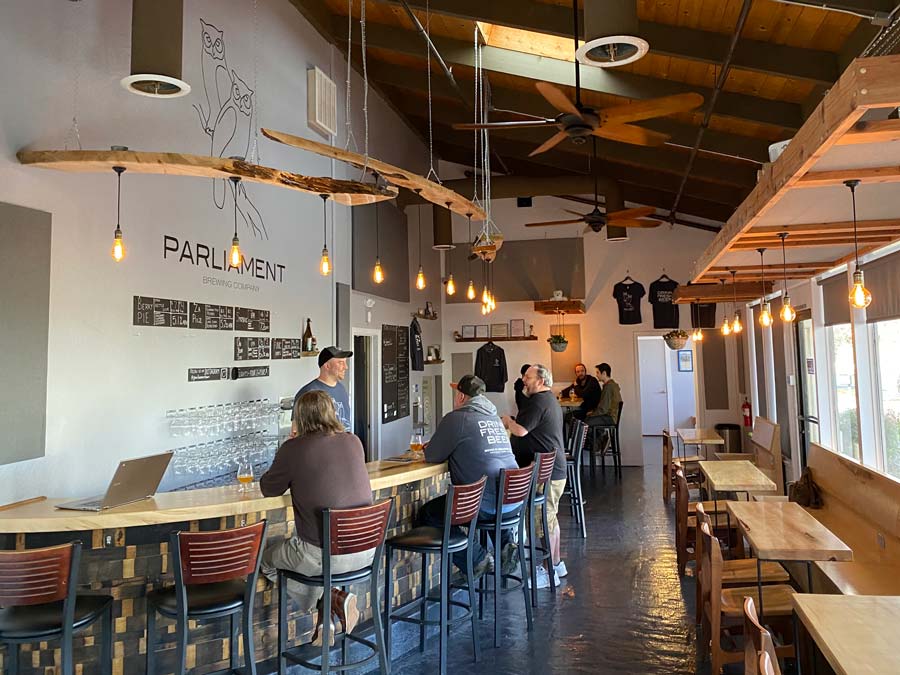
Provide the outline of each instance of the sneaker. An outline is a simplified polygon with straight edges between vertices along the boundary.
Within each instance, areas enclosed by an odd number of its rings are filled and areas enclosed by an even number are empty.
[[[550,587],[550,580],[548,572],[543,566],[539,566],[536,570],[537,589],[546,589]],[[558,575],[554,571],[554,585],[559,587],[560,583]],[[531,579],[529,578],[528,583],[528,587],[531,588]]]
[[[475,565],[473,572],[473,577],[476,582],[486,573],[487,573],[492,566],[493,561],[490,556],[485,555],[479,563]]]
[[[518,567],[518,548],[516,544],[510,542],[501,549],[501,575],[514,575]]]
[[[567,569],[564,561],[561,560],[557,565],[554,565],[554,569],[557,576],[561,578],[567,576]]]

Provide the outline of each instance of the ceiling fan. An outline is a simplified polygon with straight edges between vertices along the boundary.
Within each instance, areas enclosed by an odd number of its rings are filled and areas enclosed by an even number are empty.
[[[531,156],[546,152],[567,138],[580,145],[590,136],[598,136],[611,140],[640,146],[656,146],[664,144],[670,137],[666,134],[646,129],[629,123],[677,113],[694,110],[703,104],[704,96],[692,92],[651,99],[642,100],[622,105],[596,109],[581,103],[580,73],[579,62],[575,58],[575,99],[573,103],[561,89],[549,82],[536,82],[537,91],[560,113],[555,118],[546,118],[523,113],[515,113],[533,119],[482,123],[468,123],[454,124],[452,128],[460,130],[487,129],[507,129],[555,126],[559,131],[529,154]],[[575,48],[578,49],[577,11],[575,12]]]
[[[568,209],[562,210],[579,217],[573,219],[528,223],[525,227],[564,225],[582,222],[587,223],[583,233],[591,231],[600,232],[604,225],[631,228],[653,228],[661,225],[661,221],[645,217],[652,215],[657,211],[654,207],[639,207],[606,213],[600,210],[597,183],[596,158],[596,142],[592,140],[593,144],[592,153],[592,170],[594,181],[594,209],[585,215]]]

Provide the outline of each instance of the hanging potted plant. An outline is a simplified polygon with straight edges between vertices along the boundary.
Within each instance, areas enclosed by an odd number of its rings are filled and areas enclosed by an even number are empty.
[[[690,335],[686,331],[679,329],[668,332],[662,336],[666,344],[670,349],[675,350],[682,349],[685,345]]]
[[[557,310],[558,323],[556,329],[557,333],[552,333],[548,339],[548,341],[553,352],[564,352],[568,346],[568,341],[564,334],[563,320],[562,319],[563,313]]]

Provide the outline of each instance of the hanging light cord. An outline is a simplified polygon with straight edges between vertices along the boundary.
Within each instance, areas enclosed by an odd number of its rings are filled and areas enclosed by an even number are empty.
[[[422,251],[421,218],[421,206],[417,207],[418,223],[418,249],[419,267],[421,268],[422,264],[421,259]]]
[[[758,251],[760,255],[761,263],[761,296],[760,301],[761,307],[765,300],[765,275],[764,260],[763,256],[765,249],[761,247]]]
[[[375,206],[375,213],[376,235],[376,260],[380,260],[380,232],[378,210],[378,204],[376,201]]]
[[[736,297],[736,270],[730,270],[732,278],[733,302],[735,312],[737,312]]]
[[[323,204],[323,248],[327,248],[327,206],[328,194],[322,194],[321,196]]]
[[[783,277],[784,289],[786,295],[787,293],[787,288],[786,265],[786,259],[785,240],[789,233],[783,232],[778,235],[781,239],[781,243],[783,258]]]
[[[117,174],[117,229],[120,229],[120,216],[121,194],[121,176],[125,169],[124,167],[114,167]]]
[[[857,270],[859,267],[858,241],[857,226],[857,219],[855,195],[855,191],[858,181],[851,181],[853,180],[845,182],[851,191],[852,205],[853,224],[854,230],[854,239],[855,259]]]

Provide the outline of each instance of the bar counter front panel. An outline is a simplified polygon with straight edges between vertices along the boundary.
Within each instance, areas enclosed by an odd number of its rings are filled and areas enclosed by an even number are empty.
[[[199,490],[161,493],[154,498],[101,513],[56,510],[53,505],[66,500],[49,500],[0,513],[0,549],[19,550],[82,541],[79,591],[109,594],[114,598],[113,674],[145,673],[146,592],[174,582],[169,553],[169,534],[178,531],[206,531],[231,528],[267,519],[269,541],[286,538],[295,532],[290,496],[264,498],[257,492],[243,495],[236,485]],[[373,462],[368,465],[374,500],[394,499],[394,513],[389,537],[412,527],[420,504],[445,493],[448,480],[447,464]],[[200,674],[228,668],[230,658],[228,620],[190,621],[187,667]],[[254,615],[254,637],[257,662],[275,659],[277,650],[277,589],[259,577]],[[421,568],[419,556],[395,555],[393,593],[395,604],[411,601],[420,582]],[[76,670],[85,675],[99,673],[100,623],[73,638]],[[58,662],[58,642],[50,641],[20,647],[20,673],[44,674]],[[157,666],[160,674],[173,673],[175,660],[174,623],[158,616]],[[311,641],[313,613],[291,611],[288,625],[289,645]],[[363,622],[372,619],[368,583],[352,590],[357,593]],[[431,559],[428,569],[431,588],[438,583],[439,565]],[[0,649],[0,672],[4,672],[7,664],[5,649]]]

